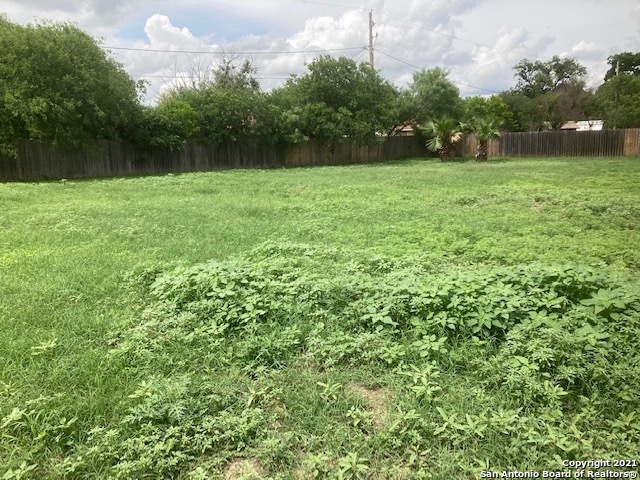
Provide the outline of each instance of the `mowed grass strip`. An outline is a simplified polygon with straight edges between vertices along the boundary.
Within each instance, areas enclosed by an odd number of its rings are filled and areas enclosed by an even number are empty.
[[[116,425],[126,413],[128,399],[150,375],[148,370],[112,360],[109,333],[138,314],[141,300],[125,287],[125,278],[135,267],[163,263],[191,265],[211,259],[224,260],[272,240],[348,250],[356,260],[381,255],[391,258],[416,255],[436,265],[518,265],[536,261],[546,264],[576,263],[598,265],[629,273],[636,278],[640,261],[640,164],[636,159],[600,158],[596,159],[556,159],[498,160],[481,166],[473,162],[442,163],[420,159],[374,165],[283,170],[231,171],[155,177],[0,185],[0,359],[0,418],[9,419],[0,443],[0,458],[6,459],[6,478],[55,475],[77,446],[83,444],[93,427]],[[333,395],[345,385],[361,385],[390,399],[394,378],[376,384],[376,371],[369,365],[354,373],[338,369],[327,376],[314,370],[287,373],[276,385],[281,388],[298,381],[310,383],[308,406],[289,399],[290,408],[299,408],[298,422],[309,407],[315,416],[327,414],[327,421],[308,425],[310,449],[297,451],[299,456],[262,459],[261,476],[278,470],[305,475],[324,464],[365,477],[376,461],[374,445],[368,445],[360,459],[348,439],[350,430],[336,434],[334,443],[317,435],[337,420],[317,402]],[[347,389],[341,400],[353,424],[378,425],[366,415],[367,400]],[[93,471],[78,475],[109,476],[108,466],[95,465]],[[275,419],[287,425],[286,407],[275,405]],[[215,472],[217,462],[232,462],[230,456],[203,462]],[[412,471],[408,459],[397,471]],[[246,458],[246,465],[258,465],[256,458]],[[246,372],[232,373],[247,382]],[[10,432],[12,424],[26,425]],[[349,445],[340,451],[341,442]]]

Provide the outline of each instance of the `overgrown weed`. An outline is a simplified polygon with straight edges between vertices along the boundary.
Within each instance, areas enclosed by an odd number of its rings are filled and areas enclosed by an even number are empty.
[[[478,168],[473,161],[448,165],[415,160],[384,165],[260,172],[231,172],[95,181],[0,186],[0,201],[4,205],[0,243],[0,353],[0,476],[13,478],[223,478],[227,474],[276,478],[477,478],[480,470],[559,469],[559,459],[622,458],[638,456],[640,426],[638,414],[638,216],[637,165],[628,159],[514,160]],[[384,392],[384,413],[367,400],[365,392]]]
[[[472,474],[476,458],[492,458],[492,468],[543,470],[559,459],[607,458],[640,453],[640,420],[633,415],[640,406],[640,368],[633,350],[640,331],[640,294],[629,278],[617,271],[580,265],[454,266],[436,271],[413,258],[388,258],[378,255],[362,263],[349,259],[348,251],[273,241],[237,258],[159,271],[157,267],[136,276],[141,287],[148,289],[148,303],[137,321],[127,321],[113,334],[111,359],[146,376],[126,401],[126,413],[116,425],[94,427],[84,442],[71,441],[57,475],[87,474],[102,464],[116,478],[194,476],[197,472],[190,468],[203,456],[209,459],[212,474],[229,476],[236,455],[259,459],[261,475],[278,477],[295,471],[302,455],[307,472],[330,478],[370,478],[372,465],[390,472],[399,460],[408,476],[450,472]],[[32,442],[63,438],[71,424],[67,419],[45,420],[46,430],[29,428],[28,415],[40,422],[37,411],[15,410],[1,423],[6,435],[33,432]],[[378,379],[394,406],[372,403],[373,391],[352,386],[370,372],[387,372]],[[418,459],[439,459],[436,464]]]

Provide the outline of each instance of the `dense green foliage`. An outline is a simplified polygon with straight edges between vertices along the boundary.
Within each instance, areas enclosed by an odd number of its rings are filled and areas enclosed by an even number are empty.
[[[418,71],[413,74],[413,81],[408,89],[402,91],[397,103],[397,112],[399,123],[403,124],[407,123],[419,125],[424,125],[430,120],[447,117],[460,120],[461,110],[461,101],[458,88],[448,78],[448,72],[440,67],[436,67],[431,69]]]
[[[543,95],[547,93],[555,92],[571,85],[583,79],[587,72],[586,68],[575,59],[570,57],[561,58],[555,55],[552,59],[546,62],[537,61],[533,62],[527,59],[523,59],[514,66],[515,74],[517,80],[516,91],[530,98],[535,98]]]
[[[393,104],[397,93],[394,87],[380,76],[368,63],[358,63],[345,57],[336,59],[329,56],[322,56],[317,58],[308,65],[309,73],[289,79],[284,87],[273,93],[271,98],[287,113],[294,130],[307,137],[319,139],[328,143],[338,141],[345,136],[354,138],[364,143],[374,142],[388,132],[393,122]]]
[[[477,161],[488,161],[488,141],[491,139],[500,137],[501,133],[500,127],[494,121],[485,119],[487,117],[478,117],[469,124],[465,127],[476,136],[476,155],[475,157]]]
[[[596,94],[597,109],[610,127],[617,128],[631,128],[640,126],[640,76],[624,74],[613,78],[604,83],[598,90]]]
[[[250,62],[239,63],[233,58],[223,58],[209,71],[193,73],[194,77],[162,95],[159,100],[156,109],[162,112],[172,109],[172,105],[186,105],[190,111],[180,110],[182,115],[188,114],[189,128],[159,131],[159,138],[166,142],[172,141],[172,132],[183,141],[188,138],[198,138],[203,141],[217,145],[236,142],[243,143],[259,142],[263,144],[276,143],[288,140],[279,109],[272,105],[266,94],[260,91],[258,82],[255,77],[256,69]]]
[[[638,163],[631,159],[503,159],[487,164],[419,159],[382,165],[263,171],[238,171],[110,180],[0,185],[3,231],[0,241],[0,401],[0,477],[21,478],[478,478],[480,470],[563,470],[559,460],[637,458],[640,454],[638,325],[639,311]]]
[[[632,75],[640,75],[640,53],[622,52],[624,53],[615,54],[609,57],[607,61],[610,67],[608,71],[606,72],[604,80],[606,82],[616,76],[621,74]]]
[[[450,117],[442,117],[444,118],[428,121],[422,130],[428,136],[427,147],[432,151],[438,153],[442,161],[452,160],[455,156],[455,143],[462,137],[462,128],[459,122]]]
[[[185,102],[192,108],[196,115],[198,127],[198,136],[204,140],[217,145],[234,142],[247,143],[260,140],[266,143],[274,137],[278,124],[278,117],[271,106],[267,103],[265,94],[257,90],[244,88],[231,88],[217,85],[200,89],[182,89],[172,94],[170,98]],[[162,107],[163,103],[158,106]]]
[[[167,150],[178,150],[182,148],[186,139],[197,136],[199,129],[197,113],[190,104],[177,98],[168,98],[155,107],[144,107],[142,111],[142,118],[136,128],[135,140],[137,144]]]
[[[523,59],[514,66],[515,75],[517,79],[517,84],[515,88],[500,94],[501,98],[508,106],[514,117],[514,126],[516,130],[559,129],[567,120],[586,120],[592,112],[593,94],[586,89],[584,79],[587,73],[586,68],[575,59],[570,57],[562,58],[555,56],[550,60],[545,62]]]
[[[398,258],[378,256],[361,263],[352,260],[353,252],[269,242],[241,258],[169,270],[156,276],[154,270],[137,273],[151,299],[140,320],[115,332],[113,357],[125,365],[148,373],[126,404],[126,413],[117,426],[93,429],[85,445],[68,461],[68,471],[78,473],[100,461],[109,464],[116,478],[167,477],[181,473],[204,478],[218,471],[218,462],[243,450],[263,462],[272,461],[274,469],[304,469],[294,452],[307,457],[320,453],[304,438],[310,434],[299,405],[285,389],[294,387],[290,382],[296,371],[329,372],[345,368],[393,372],[393,381],[373,380],[395,400],[396,412],[387,405],[385,418],[377,417],[342,381],[315,381],[294,393],[314,398],[311,408],[324,413],[327,423],[345,437],[344,454],[362,456],[361,464],[390,473],[426,474],[430,469],[420,461],[409,467],[401,462],[422,451],[438,455],[453,447],[491,460],[494,468],[542,469],[555,458],[618,457],[639,454],[640,428],[635,429],[640,389],[640,365],[635,354],[635,340],[640,333],[640,291],[623,278],[590,267],[533,265],[492,268],[437,268],[420,257]],[[460,472],[480,471],[466,457],[440,471]],[[483,391],[459,391],[453,378],[472,380]],[[24,414],[15,413],[6,427],[21,427]],[[347,468],[316,465],[329,473],[348,474]],[[322,451],[339,464],[342,453]],[[471,406],[460,413],[455,403],[468,401]],[[496,447],[507,452],[502,459],[495,456]]]
[[[462,100],[462,104],[463,110],[461,122],[464,125],[471,125],[480,120],[491,122],[501,131],[510,131],[514,129],[514,122],[513,113],[504,101],[501,96],[492,96],[490,97],[468,97]]]
[[[605,83],[598,88],[595,98],[596,104],[595,109],[606,121],[608,125],[614,128],[630,128],[640,126],[640,55],[626,52],[609,57],[608,61],[610,68],[605,76]]]
[[[22,26],[12,23],[0,16],[0,140],[0,144],[11,145],[16,139],[51,139],[60,144],[76,146],[88,141],[107,138],[122,138],[139,116],[138,86],[129,76],[99,45],[94,39],[72,24],[60,23]]]

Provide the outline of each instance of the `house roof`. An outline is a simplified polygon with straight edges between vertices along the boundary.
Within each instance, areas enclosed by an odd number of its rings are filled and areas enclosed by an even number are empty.
[[[568,121],[561,126],[561,130],[566,130],[589,131],[601,131],[604,127],[604,120],[587,120],[585,121]]]
[[[574,121],[568,121],[561,126],[561,130],[577,130],[578,128],[578,124]]]

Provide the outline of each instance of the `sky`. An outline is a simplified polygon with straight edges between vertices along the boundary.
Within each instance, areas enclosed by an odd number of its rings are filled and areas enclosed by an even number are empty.
[[[313,0],[0,0],[0,10],[13,22],[25,24],[50,20],[72,22],[101,41],[103,45],[134,79],[148,81],[146,102],[153,104],[158,95],[193,72],[214,65],[223,56],[251,60],[258,68],[258,77],[264,91],[280,86],[292,74],[304,74],[307,70],[306,65],[319,55],[346,56],[360,62],[369,60],[368,39],[370,11],[374,22],[374,65],[383,77],[403,89],[410,85],[414,72],[439,66],[449,71],[449,77],[458,87],[462,96],[489,95],[515,87],[513,66],[522,59],[547,61],[555,55],[574,57],[588,69],[587,85],[592,89],[602,83],[607,67],[607,56],[625,51],[640,52],[640,0]]]

